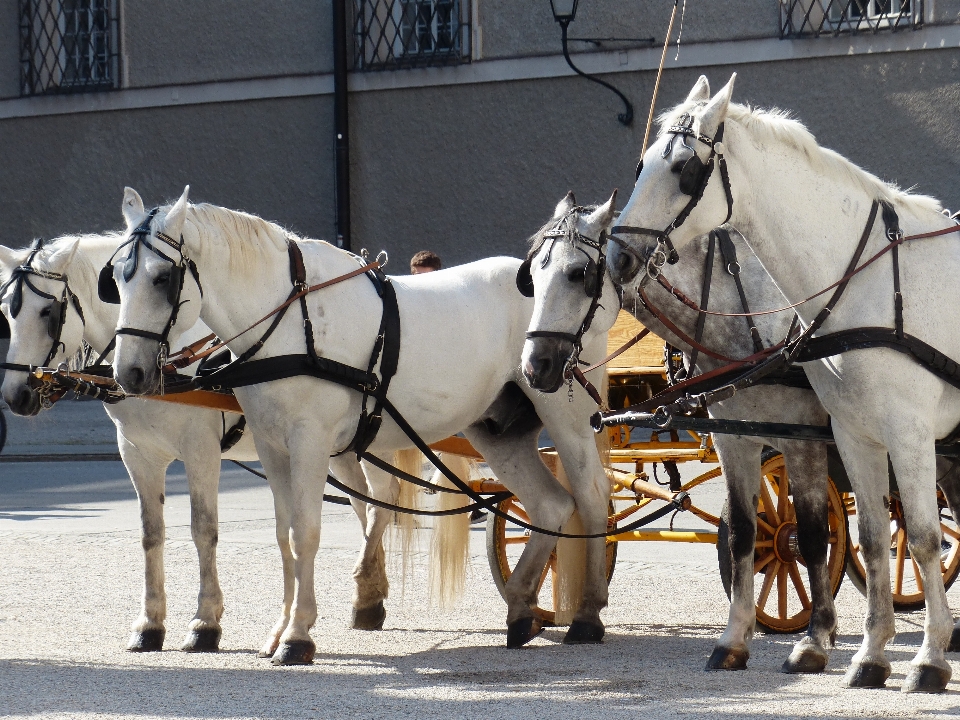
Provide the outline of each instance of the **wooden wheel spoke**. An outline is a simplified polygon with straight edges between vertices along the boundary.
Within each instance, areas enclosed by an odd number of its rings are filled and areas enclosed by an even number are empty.
[[[777,503],[777,516],[782,519],[782,522],[788,522],[790,518],[790,514],[791,504],[789,500],[789,483],[784,465],[777,474],[778,483],[776,490],[778,494]]]
[[[924,587],[922,577],[918,566],[911,553],[911,562],[914,576],[916,580],[919,593],[920,592],[924,592]]]
[[[757,523],[758,531],[762,529],[764,531],[771,537],[775,536],[776,528],[768,523],[764,520],[758,516],[757,519]]]
[[[780,516],[778,515],[769,490],[767,478],[761,479],[761,494],[764,511],[773,522],[774,527],[781,525]],[[771,527],[771,535],[775,532]]]
[[[503,541],[504,545],[522,544],[526,544],[529,540],[529,536],[525,535],[518,535],[520,536],[505,537]]]
[[[804,585],[796,564],[789,564],[787,567],[793,585],[800,600],[801,604],[804,609],[810,609],[810,603],[805,586]]]
[[[960,531],[957,530],[944,523],[941,523],[941,529],[943,533],[955,539],[960,540]]]
[[[762,609],[766,604],[768,598],[775,578],[779,569],[780,562],[773,556],[765,572],[765,576],[757,602],[757,607]]]
[[[778,614],[781,619],[787,618],[787,569],[785,564],[781,563],[777,575],[778,597]]]
[[[905,559],[905,552],[906,546],[904,533],[899,530],[894,536],[896,543],[896,558],[895,567],[894,588],[893,592],[898,595],[902,594]]]
[[[757,574],[773,561],[776,559],[776,555],[771,551],[765,555],[755,561],[754,568],[754,574]]]
[[[531,525],[530,520],[528,515],[524,509],[518,504],[514,504],[510,509],[510,512],[521,520]]]
[[[551,555],[550,559],[542,571],[537,587],[536,594],[539,596],[548,575],[555,570],[555,556]]]

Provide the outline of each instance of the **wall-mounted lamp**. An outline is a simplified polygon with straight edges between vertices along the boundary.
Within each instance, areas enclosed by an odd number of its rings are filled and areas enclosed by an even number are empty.
[[[555,20],[561,27],[562,48],[564,57],[569,66],[579,75],[593,82],[600,84],[615,93],[623,102],[625,106],[625,111],[617,116],[619,121],[626,126],[631,125],[633,118],[633,107],[627,98],[616,88],[608,82],[585,73],[574,65],[570,57],[568,47],[568,40],[573,40],[589,42],[599,45],[601,41],[626,41],[652,43],[654,38],[634,39],[600,38],[568,38],[568,25],[575,20],[579,0],[550,0],[553,15]]]

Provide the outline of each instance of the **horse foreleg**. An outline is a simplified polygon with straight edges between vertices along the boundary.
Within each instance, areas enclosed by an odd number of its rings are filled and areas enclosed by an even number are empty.
[[[556,480],[540,459],[537,444],[540,428],[539,424],[522,432],[509,431],[494,437],[483,425],[478,423],[464,433],[485,459],[501,482],[516,495],[524,507],[532,524],[551,530],[560,530],[569,519],[575,508],[574,499]],[[521,647],[542,632],[542,622],[534,613],[542,578],[551,553],[556,545],[556,537],[533,532],[505,587],[505,594],[508,607],[507,620],[507,648]]]
[[[829,536],[829,510],[827,490],[828,474],[826,448],[823,444],[802,441],[779,443],[785,459],[795,506],[799,549],[807,568],[811,593],[811,617],[806,636],[797,643],[781,670],[788,673],[818,673],[823,671],[829,659],[829,649],[835,645],[837,618],[828,566]],[[838,548],[836,552],[845,552],[845,548]]]
[[[749,646],[755,630],[754,567],[757,509],[759,488],[761,447],[757,443],[720,435],[715,440],[728,491],[728,514],[729,548],[731,564],[731,603],[727,625],[706,664],[706,670],[745,670],[750,653]]]
[[[383,535],[392,520],[393,512],[367,504],[362,547],[353,571],[355,583],[351,624],[354,629],[371,630],[381,630],[387,613],[383,604],[389,588],[383,542]],[[372,497],[390,503],[396,503],[399,495],[398,482],[389,474],[365,463],[362,469],[351,456],[352,465],[343,468],[347,479],[343,480],[354,489],[370,493]]]
[[[315,560],[319,548],[323,497],[331,451],[332,441],[319,433],[320,428],[305,424],[293,437],[288,437],[290,452],[290,489],[292,498],[290,522],[290,546],[293,556],[296,583],[289,621],[272,659],[274,665],[307,664],[312,662],[316,647],[308,632],[317,619],[317,607],[315,589]]]
[[[141,540],[145,560],[143,597],[140,615],[133,624],[127,647],[130,652],[146,652],[162,650],[165,633],[166,600],[164,584],[164,561],[163,556],[165,533],[163,512],[166,469],[172,459],[149,456],[118,432],[118,440],[122,458],[138,496],[141,521]]]
[[[850,436],[836,421],[833,425],[834,435],[856,497],[859,540],[865,566],[868,608],[864,623],[864,636],[861,647],[853,657],[844,682],[850,687],[883,687],[891,671],[891,665],[885,655],[885,646],[895,635],[894,613],[890,582],[889,552],[890,544],[889,511],[889,481],[887,467],[887,453],[883,446],[865,442]]]
[[[197,612],[188,628],[188,632],[181,649],[188,652],[214,652],[218,650],[221,633],[220,619],[224,609],[223,595],[218,578],[216,557],[218,540],[218,490],[220,471],[219,446],[198,447],[193,457],[184,459],[189,486],[191,503],[191,533],[198,554],[200,575],[200,587]]]
[[[273,495],[275,514],[275,533],[282,561],[283,589],[283,598],[280,616],[271,630],[258,655],[262,658],[272,657],[278,648],[281,636],[288,626],[295,591],[294,559],[290,544],[290,528],[292,509],[292,502],[290,484],[290,465],[289,456],[264,443],[257,442],[257,450]]]
[[[581,424],[572,422],[568,424],[550,423],[548,430],[557,447],[562,464],[569,479],[576,506],[582,521],[584,534],[596,534],[606,532],[610,497],[610,484],[598,455],[595,435]],[[606,573],[606,538],[600,537],[585,540],[585,573],[581,601],[563,641],[567,644],[597,643],[602,640],[605,629],[599,613],[608,603],[608,587]]]
[[[917,564],[923,583],[927,610],[924,628],[924,640],[918,653],[911,662],[911,668],[902,687],[903,692],[943,692],[953,672],[943,656],[950,641],[953,623],[945,593],[940,566],[940,548],[942,539],[936,495],[936,462],[932,436],[926,442],[904,443],[891,443],[890,456],[898,481],[908,536],[911,559]]]

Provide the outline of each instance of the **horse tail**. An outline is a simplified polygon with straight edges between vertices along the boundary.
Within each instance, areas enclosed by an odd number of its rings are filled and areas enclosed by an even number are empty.
[[[469,559],[470,525],[469,512],[435,518],[429,579],[431,601],[446,609],[454,607],[463,596],[466,582],[466,571]],[[476,464],[461,456],[444,454],[442,460],[456,476],[468,482]],[[466,495],[442,492],[437,494],[437,510],[460,509],[470,503]],[[433,479],[434,484],[444,487],[454,487],[447,478],[437,471]]]
[[[586,561],[586,543],[585,539],[559,538],[556,549],[557,567],[554,592],[555,620],[557,625],[569,625],[581,603],[585,579]],[[563,528],[564,532],[572,534],[584,534],[584,527],[579,511],[575,511]],[[556,469],[557,480],[570,492],[570,481],[558,457]]]
[[[394,515],[394,527],[398,536],[401,561],[401,576],[403,589],[414,567],[414,555],[417,550],[417,540],[416,531],[419,526],[416,515],[397,512]],[[417,448],[394,451],[394,464],[397,469],[418,477],[422,475],[423,455]],[[414,509],[420,509],[420,488],[412,483],[395,478],[399,483],[398,506]]]

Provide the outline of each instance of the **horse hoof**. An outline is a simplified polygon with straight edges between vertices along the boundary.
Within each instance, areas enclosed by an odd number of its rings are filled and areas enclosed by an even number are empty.
[[[902,687],[902,692],[939,693],[944,691],[951,676],[951,670],[949,666],[920,665],[911,667]]]
[[[605,633],[605,629],[602,623],[592,623],[584,621],[573,621],[563,640],[563,644],[597,644],[601,643]]]
[[[828,662],[828,658],[825,654],[821,654],[811,650],[799,653],[795,658],[793,654],[785,661],[780,671],[789,674],[817,674],[823,672]]]
[[[165,634],[165,629],[161,628],[155,628],[139,631],[134,631],[131,635],[126,649],[130,652],[158,652],[162,650]]]
[[[507,641],[507,648],[512,649],[516,649],[522,647],[534,638],[542,633],[544,628],[540,620],[534,617],[526,617],[508,624]]]
[[[845,676],[844,681],[847,687],[856,688],[883,688],[888,677],[891,671],[889,665],[883,665],[875,663],[863,663],[858,665],[852,665],[848,670]]]
[[[219,648],[219,642],[221,638],[221,630],[218,628],[202,628],[189,630],[187,635],[180,649],[185,652],[218,652]]]
[[[705,671],[724,670],[733,671],[746,669],[749,656],[749,652],[746,650],[725,648],[717,645],[714,649],[705,666]]]
[[[369,608],[359,609],[354,608],[352,614],[352,628],[363,630],[382,630],[386,615],[386,611],[382,600],[375,605]]]
[[[315,653],[316,645],[311,641],[300,641],[281,643],[272,658],[271,663],[278,666],[285,665],[307,665],[312,663]]]
[[[947,649],[948,652],[960,652],[960,627],[955,627],[952,633]]]

